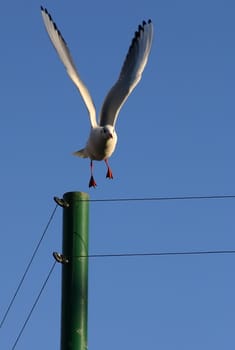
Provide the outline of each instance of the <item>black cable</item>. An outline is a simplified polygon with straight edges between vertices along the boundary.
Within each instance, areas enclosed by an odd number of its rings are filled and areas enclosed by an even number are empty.
[[[159,252],[139,253],[122,253],[94,254],[90,254],[87,256],[75,256],[75,258],[99,258],[126,257],[136,257],[157,256],[164,256],[185,255],[199,255],[220,254],[235,254],[235,250],[209,250],[207,251],[193,251],[173,252]]]
[[[38,242],[36,247],[31,257],[23,275],[15,292],[4,315],[1,322],[0,327],[0,329],[3,325],[11,308],[18,293],[21,287],[26,276],[33,261],[39,248],[42,241],[51,223],[57,209],[58,205],[56,205],[51,215],[45,228],[39,241]]]
[[[53,271],[56,264],[56,262],[55,260],[50,270],[46,279],[43,284],[41,289],[30,311],[19,333],[12,348],[12,350],[14,350],[25,328],[36,306],[47,283]]]
[[[235,195],[204,195],[200,196],[185,196],[165,197],[153,197],[125,198],[96,199],[92,199],[86,200],[84,201],[95,202],[116,202],[145,201],[164,201],[183,200],[196,200],[215,199],[235,199]]]

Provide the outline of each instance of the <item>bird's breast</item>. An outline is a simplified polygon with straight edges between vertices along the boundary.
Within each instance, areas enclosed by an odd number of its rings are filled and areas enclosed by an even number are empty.
[[[117,141],[117,137],[116,133],[114,133],[113,138],[110,138],[106,139],[102,137],[101,138],[99,134],[91,134],[87,143],[86,148],[88,154],[90,159],[95,160],[103,160],[108,158],[111,156],[115,149]]]

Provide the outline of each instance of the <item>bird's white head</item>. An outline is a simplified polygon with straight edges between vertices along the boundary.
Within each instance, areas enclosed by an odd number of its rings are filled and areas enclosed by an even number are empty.
[[[115,131],[113,126],[109,125],[104,125],[106,126],[101,127],[101,132],[102,136],[106,139],[111,139],[115,138]]]

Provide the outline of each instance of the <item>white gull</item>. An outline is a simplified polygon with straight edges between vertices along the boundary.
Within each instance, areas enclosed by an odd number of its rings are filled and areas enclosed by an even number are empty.
[[[75,152],[73,154],[83,158],[90,158],[90,163],[91,175],[89,183],[89,187],[97,187],[93,174],[93,160],[99,161],[104,160],[107,167],[107,171],[106,178],[113,179],[112,171],[108,163],[108,160],[114,151],[117,143],[117,135],[115,131],[115,126],[117,118],[121,108],[129,96],[140,80],[148,59],[151,48],[153,36],[153,26],[151,20],[143,21],[136,32],[130,46],[120,73],[119,77],[117,81],[110,90],[104,100],[101,110],[98,124],[96,120],[96,111],[93,101],[87,88],[81,79],[74,63],[68,47],[63,37],[48,11],[41,6],[41,12],[45,26],[52,43],[65,67],[69,76],[78,89],[83,99],[88,111],[91,127],[90,134],[87,142],[85,148]]]

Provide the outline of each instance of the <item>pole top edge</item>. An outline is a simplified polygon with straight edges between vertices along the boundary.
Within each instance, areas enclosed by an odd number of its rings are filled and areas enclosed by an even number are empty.
[[[68,199],[75,200],[87,200],[85,201],[89,200],[90,197],[88,193],[84,192],[74,191],[75,192],[71,191],[72,192],[68,192],[64,193],[63,198],[67,201]]]

